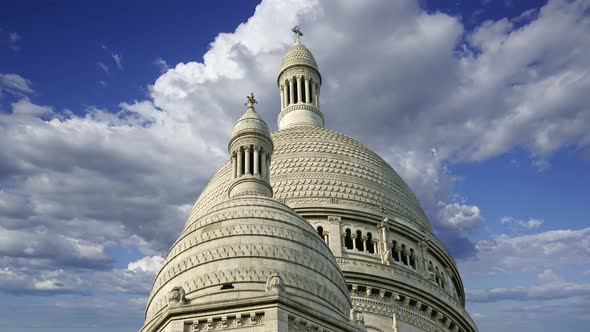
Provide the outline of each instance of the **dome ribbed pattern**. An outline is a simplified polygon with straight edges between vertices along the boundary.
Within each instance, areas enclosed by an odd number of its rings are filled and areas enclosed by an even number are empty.
[[[283,59],[281,64],[279,77],[281,72],[290,67],[298,65],[302,65],[310,67],[314,69],[319,73],[318,66],[311,52],[298,40],[297,40],[293,46],[288,50]]]
[[[146,310],[146,323],[158,317],[168,306],[168,294],[173,287],[183,287],[190,305],[204,304],[236,298],[244,299],[264,296],[266,280],[276,272],[283,280],[289,298],[310,309],[338,319],[346,318],[351,307],[345,280],[330,250],[314,228],[287,206],[270,198],[259,196],[246,196],[229,200],[226,195],[224,200],[210,208],[208,212],[195,219],[189,219],[180,237],[169,251],[163,266],[155,279]],[[228,290],[221,286],[231,284],[233,288]]]
[[[290,207],[311,206],[332,203],[336,206],[340,205],[350,210],[358,209],[378,211],[381,206],[390,213],[418,226],[423,226],[430,231],[431,227],[415,196],[398,174],[380,157],[364,145],[353,139],[335,131],[313,126],[304,126],[284,129],[272,134],[275,149],[271,163],[271,182],[275,198],[284,200]],[[213,178],[204,190],[195,205],[190,218],[194,218],[224,197],[231,178],[231,168],[228,162]]]

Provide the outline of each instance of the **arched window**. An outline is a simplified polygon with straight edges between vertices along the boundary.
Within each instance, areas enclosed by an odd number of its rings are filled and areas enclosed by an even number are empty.
[[[369,253],[374,254],[375,251],[374,244],[372,237],[372,233],[368,232],[367,235],[366,248]]]
[[[322,226],[318,226],[317,229],[318,234],[323,238],[324,233],[323,232],[323,228]]]
[[[400,258],[399,257],[399,246],[396,240],[393,240],[392,243],[392,256],[394,260],[394,261],[399,262]]]
[[[353,242],[350,228],[345,230],[345,235],[344,244],[347,249],[353,249]]]
[[[355,242],[357,250],[362,252],[363,250],[364,252],[364,248],[362,236],[362,232],[359,230],[357,230],[356,235]]]
[[[408,254],[405,243],[404,245],[403,243],[401,246],[401,260],[404,265],[408,265],[408,258],[407,256]]]

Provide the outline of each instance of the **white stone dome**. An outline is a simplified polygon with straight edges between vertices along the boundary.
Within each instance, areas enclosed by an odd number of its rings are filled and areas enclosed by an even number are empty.
[[[288,50],[282,60],[280,68],[279,75],[280,76],[282,72],[289,68],[296,66],[305,66],[314,69],[319,76],[319,71],[317,63],[313,55],[306,46],[302,44],[298,38],[293,46]]]
[[[246,112],[240,117],[234,126],[232,133],[232,138],[235,138],[241,135],[246,133],[250,134],[254,133],[262,135],[270,140],[270,136],[267,124],[252,108],[248,108]]]
[[[323,206],[378,214],[381,207],[389,214],[399,217],[418,228],[432,229],[415,196],[408,186],[389,164],[366,146],[347,136],[332,130],[314,126],[300,126],[281,130],[272,134],[274,149],[270,170],[274,197],[284,201],[293,208]],[[224,197],[231,180],[229,161],[217,173],[202,192],[193,209],[190,217],[193,218]]]
[[[164,264],[156,277],[146,310],[146,326],[164,313],[169,305],[169,293],[176,287],[182,287],[186,295],[187,302],[184,307],[201,305],[259,298],[268,294],[265,287],[268,278],[275,273],[279,275],[284,283],[284,292],[290,300],[329,317],[347,320],[351,305],[345,280],[330,250],[312,226],[287,206],[271,198],[262,196],[243,196],[233,199],[227,199],[227,191],[222,202],[211,207],[197,218],[189,218],[180,237],[169,251]]]

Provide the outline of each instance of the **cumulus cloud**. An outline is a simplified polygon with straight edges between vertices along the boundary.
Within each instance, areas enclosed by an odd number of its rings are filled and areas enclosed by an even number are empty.
[[[132,262],[128,263],[128,270],[138,270],[155,273],[159,271],[165,259],[161,256],[146,256],[139,260]]]
[[[560,230],[550,231],[529,235],[516,236],[500,235],[488,240],[481,240],[476,243],[477,255],[460,263],[463,272],[470,273],[484,274],[505,273],[546,269],[561,265],[577,265],[590,263],[590,227],[576,230]]]
[[[353,136],[383,155],[409,183],[432,218],[436,230],[457,255],[476,252],[473,244],[462,233],[484,220],[478,207],[469,203],[452,201],[454,176],[447,170],[446,163],[484,160],[524,145],[536,159],[547,159],[553,151],[567,144],[586,145],[590,143],[587,56],[589,52],[587,2],[551,1],[537,13],[512,20],[489,21],[468,33],[456,17],[422,11],[415,1],[371,2],[266,1],[258,6],[254,15],[233,32],[218,34],[201,62],[178,63],[155,80],[147,100],[122,102],[117,110],[104,110],[91,107],[82,112],[66,113],[21,97],[11,107],[11,114],[0,114],[0,179],[2,216],[0,226],[11,232],[32,231],[42,224],[50,235],[62,235],[56,248],[67,248],[76,240],[92,249],[102,263],[105,250],[115,242],[140,248],[145,255],[160,256],[176,238],[199,190],[227,157],[226,145],[233,123],[243,111],[244,96],[253,90],[259,101],[257,109],[273,128],[280,103],[275,79],[281,58],[293,40],[289,28],[298,23],[305,31],[304,43],[313,51],[323,75],[321,106],[328,126]],[[521,258],[501,259],[497,271],[528,266],[539,251],[545,259],[569,260],[572,244],[547,238],[565,234],[588,242],[584,230],[537,234],[535,238],[502,236],[478,243],[477,259],[467,263],[488,270],[483,263],[518,252]],[[32,94],[31,83],[21,77],[3,75],[3,91]],[[145,261],[113,273],[132,286],[140,272],[149,273],[149,263]],[[26,247],[15,245],[5,249],[15,264],[26,264]],[[57,249],[52,256],[36,258],[57,264],[67,257]],[[39,234],[41,241],[35,252],[51,242]],[[101,62],[97,65],[107,73],[108,66]],[[133,289],[123,282],[119,289]],[[578,253],[585,253],[584,248],[575,246]]]
[[[483,222],[483,218],[480,213],[480,209],[476,206],[457,203],[453,203],[445,204],[441,202],[439,204],[441,207],[439,214],[440,226],[463,231],[469,231],[479,225]]]

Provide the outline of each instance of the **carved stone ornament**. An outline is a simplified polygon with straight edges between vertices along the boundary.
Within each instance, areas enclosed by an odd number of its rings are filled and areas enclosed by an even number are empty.
[[[363,312],[357,309],[353,308],[350,311],[350,315],[349,319],[355,323],[364,325],[364,317]]]
[[[386,250],[382,255],[382,264],[390,265],[391,263],[392,255],[391,250]]]
[[[169,293],[168,298],[168,302],[170,306],[178,306],[189,303],[185,296],[185,290],[180,286],[175,286]]]
[[[266,291],[274,291],[279,292],[284,291],[285,285],[283,280],[278,273],[274,273],[268,277],[266,284]]]

